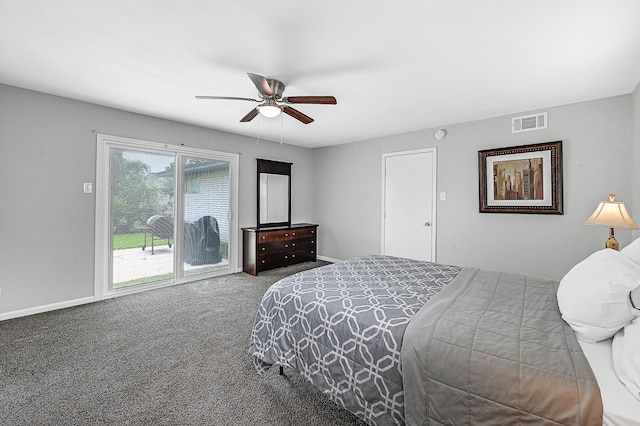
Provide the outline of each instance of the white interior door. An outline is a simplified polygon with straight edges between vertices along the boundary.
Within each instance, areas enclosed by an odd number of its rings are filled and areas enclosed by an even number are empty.
[[[383,172],[382,253],[389,255],[427,261],[435,261],[435,202],[434,197],[436,185],[436,178],[435,147],[424,150],[401,152],[383,155]]]

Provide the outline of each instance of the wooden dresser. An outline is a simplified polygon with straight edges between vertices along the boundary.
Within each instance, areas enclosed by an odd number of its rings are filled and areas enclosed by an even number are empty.
[[[263,271],[291,265],[298,263],[317,260],[317,224],[301,223],[284,226],[264,228],[243,228],[243,271],[250,274],[255,275]]]

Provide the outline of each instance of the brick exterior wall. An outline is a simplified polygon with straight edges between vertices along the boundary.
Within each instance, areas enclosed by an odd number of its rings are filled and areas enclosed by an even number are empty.
[[[230,182],[228,165],[225,166],[187,176],[187,181],[195,179],[200,179],[200,184],[199,193],[185,193],[185,217],[187,220],[192,216],[210,215],[217,219],[220,230],[220,236],[221,242],[229,243],[229,225],[228,218],[230,191]]]

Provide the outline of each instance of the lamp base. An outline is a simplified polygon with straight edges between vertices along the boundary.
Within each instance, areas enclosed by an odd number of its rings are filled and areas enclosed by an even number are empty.
[[[613,249],[618,251],[619,249],[619,242],[615,239],[614,234],[614,228],[610,228],[610,235],[608,239],[606,240],[605,244],[605,248],[608,248]]]

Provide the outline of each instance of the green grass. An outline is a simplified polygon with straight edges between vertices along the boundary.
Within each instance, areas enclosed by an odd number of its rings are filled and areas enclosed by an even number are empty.
[[[150,277],[144,277],[124,282],[120,283],[114,283],[112,288],[116,289],[133,286],[162,280],[172,278],[174,273],[167,273],[161,275]]]
[[[130,234],[117,234],[113,235],[113,249],[116,250],[131,248],[141,248],[144,244],[144,233],[132,233]]]
[[[132,233],[130,234],[117,234],[113,235],[113,249],[117,250],[133,248],[141,248],[144,244],[144,233]],[[220,251],[221,249],[221,254],[225,259],[228,258],[228,244],[224,242],[221,242]],[[146,242],[150,245],[150,235]],[[166,239],[162,241],[166,243]]]

